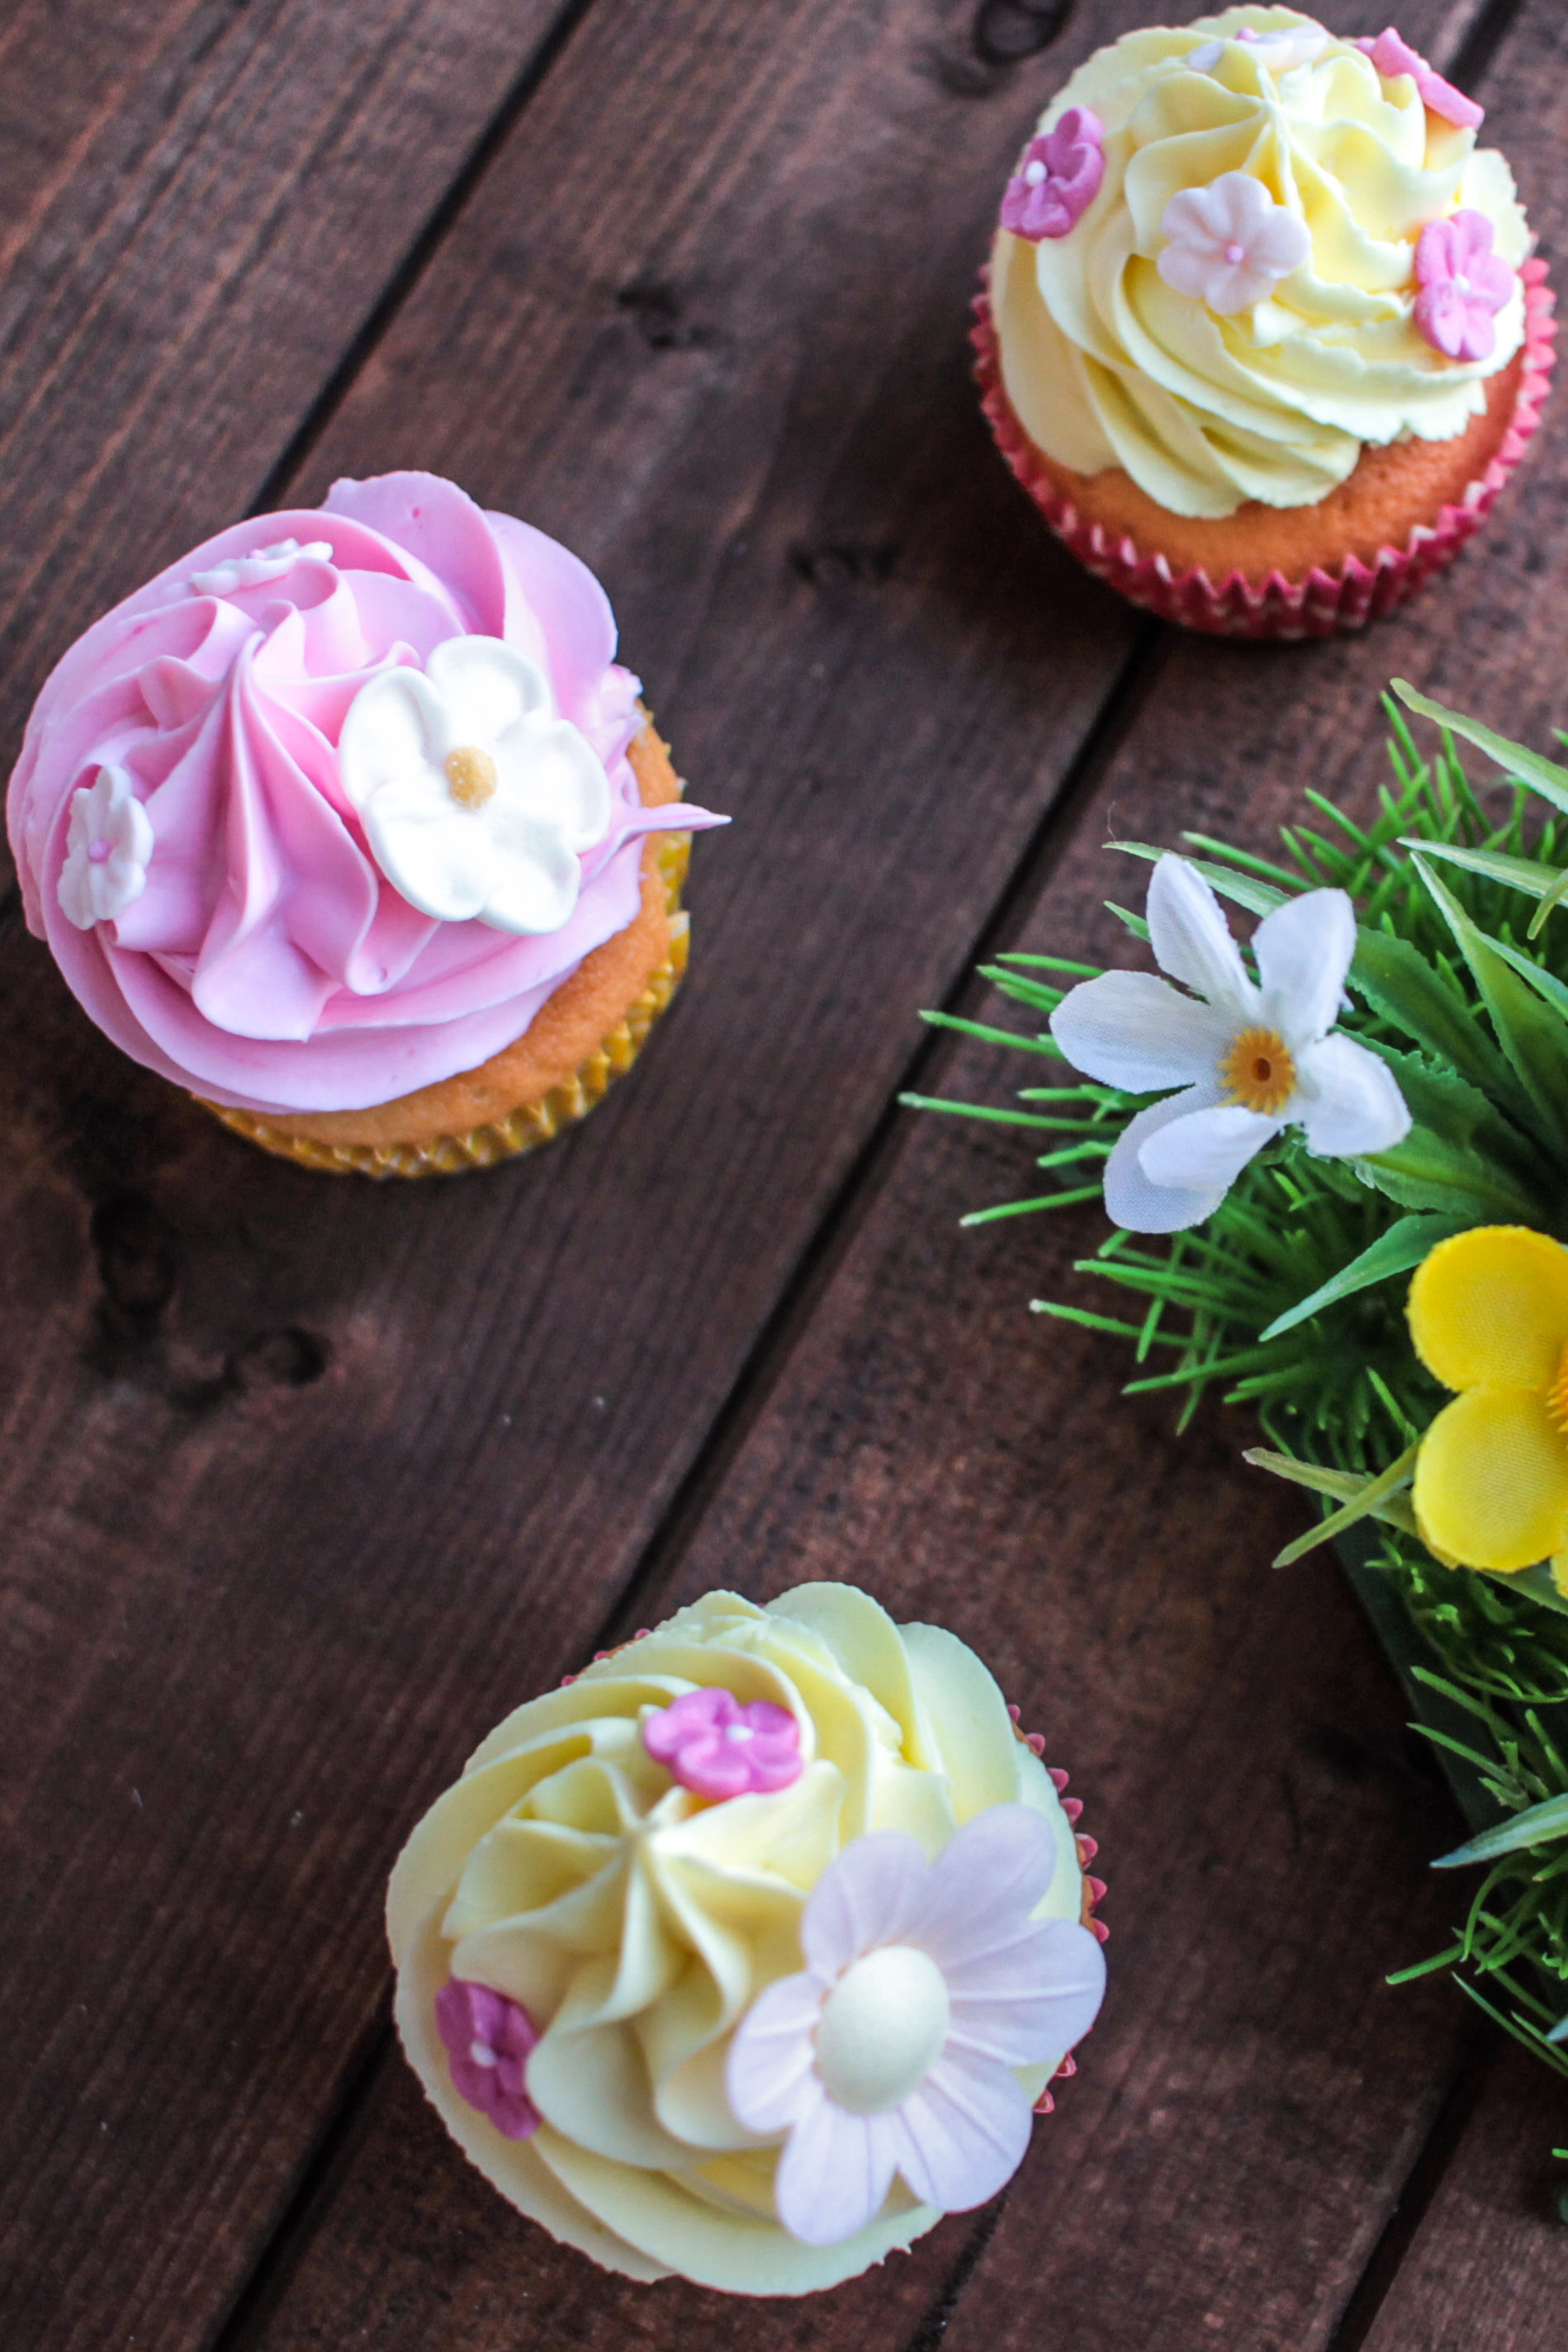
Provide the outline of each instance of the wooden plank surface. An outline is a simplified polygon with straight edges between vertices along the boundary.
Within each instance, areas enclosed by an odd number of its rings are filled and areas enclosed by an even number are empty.
[[[46,671],[85,623],[187,546],[249,509],[497,117],[504,122],[553,31],[580,0],[359,0],[350,7],[304,0],[75,1],[68,10],[25,0],[0,32],[0,728],[13,745]]]
[[[623,1098],[546,1160],[466,1184],[386,1190],[324,1184],[247,1152],[87,1034],[36,946],[15,932],[0,945],[0,1022],[16,1162],[7,1276],[20,1330],[6,1426],[10,1621],[43,1727],[11,1761],[11,1804],[34,1861],[8,1962],[25,2076],[6,2110],[22,2193],[5,2215],[17,2341],[90,2345],[110,2308],[147,2345],[203,2342],[234,2295],[352,2074],[384,1988],[378,1892],[403,1825],[516,1687],[511,1658],[559,1673],[622,1589],[898,1078],[911,1046],[903,1009],[952,982],[1124,656],[1134,625],[1049,547],[989,457],[965,381],[959,320],[973,253],[955,232],[934,427],[859,509],[906,569],[845,539],[844,509],[815,516],[760,417],[746,488],[762,560],[747,576],[694,445],[664,505],[665,562],[630,585],[606,564],[638,659],[699,783],[743,820],[722,899],[696,881],[697,967],[690,995]],[[596,557],[595,525],[622,467],[642,500],[665,457],[655,370],[710,363],[700,335],[671,343],[614,256],[581,320],[627,399],[614,469],[566,428],[580,389],[524,314],[475,403],[472,353],[454,333],[432,401],[379,436],[348,411],[335,438],[361,470],[419,457],[557,525]],[[763,100],[779,75],[829,135],[863,29],[796,10],[747,52]],[[679,75],[708,152],[738,148],[758,105],[699,23]],[[888,306],[863,292],[852,382],[873,440]],[[988,539],[974,602],[933,597],[967,516]],[[747,154],[754,189],[796,166],[800,124],[774,109],[770,144]],[[659,66],[650,26],[640,89],[622,78],[622,148],[634,152]],[[509,240],[549,213],[499,180],[491,202]],[[983,217],[1012,130],[998,121],[970,197]],[[495,437],[492,473],[463,462],[477,410]],[[604,59],[573,41],[562,62],[596,95]],[[657,625],[684,616],[683,696]],[[789,315],[776,271],[758,330]],[[810,244],[799,255],[808,289],[824,270]],[[883,113],[908,93],[903,52]]]
[[[904,1610],[934,1613],[976,1639],[1018,1690],[1057,1690],[1061,1753],[1080,1765],[1136,1892],[1127,1983],[955,2308],[950,2341],[1035,2341],[1048,2318],[1063,2341],[1322,2343],[1346,2304],[1440,2105],[1469,2023],[1444,1993],[1378,1994],[1380,1974],[1437,1938],[1441,1909],[1421,1865],[1448,1829],[1442,1801],[1405,1752],[1397,1701],[1331,1570],[1270,1580],[1260,1563],[1295,1519],[1288,1498],[1240,1477],[1219,1434],[1176,1448],[1155,1407],[1119,1408],[1115,1356],[1030,1324],[1019,1310],[1045,1260],[1061,1285],[1078,1234],[956,1238],[939,1221],[1007,1186],[996,1141],[937,1131],[911,1141],[869,1179],[861,1231],[825,1297],[805,1307],[775,1390],[681,1555],[635,1597],[634,1617],[652,1617],[719,1579],[767,1592],[803,1574],[853,1574]],[[674,2284],[651,2295],[600,2281],[480,2196],[397,2072],[380,2084],[246,2341],[279,2352],[362,2330],[377,2344],[481,2347],[526,2317],[564,2342],[717,2340],[734,2319],[716,2300]],[[1375,693],[1390,663],[1451,678],[1458,647],[1485,665],[1495,593],[1479,562],[1398,631],[1316,655],[1176,646],[1075,835],[1076,845],[1026,936],[1111,938],[1086,919],[1112,878],[1089,849],[1111,821],[1158,833],[1170,805],[1260,841],[1309,780],[1332,772],[1367,802],[1381,777]],[[954,2221],[885,2277],[798,2310],[773,2305],[746,2316],[764,2342],[907,2343],[919,2298],[937,2309],[989,2222]],[[1050,1528],[1056,1619],[1017,1624]],[[1544,560],[1521,499],[1504,567]],[[1105,1559],[1134,1562],[1111,1599]],[[1299,742],[1281,740],[1284,708],[1299,715]],[[1071,1492],[1040,1493],[1042,1461]]]
[[[1308,781],[1376,784],[1375,688],[1392,667],[1544,729],[1562,521],[1548,454],[1455,580],[1374,638],[1314,654],[1164,646],[1056,554],[988,450],[965,376],[963,306],[1019,131],[1071,62],[1147,10],[1083,6],[1054,49],[1009,71],[977,55],[970,7],[596,4],[530,89],[528,65],[548,17],[465,8],[169,16],[241,62],[153,140],[152,69],[113,99],[144,140],[95,225],[105,257],[54,310],[58,416],[8,412],[16,562],[0,579],[13,719],[57,646],[151,563],[250,499],[350,352],[304,481],[424,462],[566,536],[601,569],[685,772],[739,824],[698,854],[695,980],[644,1068],[583,1132],[535,1162],[448,1186],[336,1186],[250,1154],[91,1037],[35,946],[0,915],[0,1077],[13,1168],[0,1215],[0,1473],[9,1677],[30,1695],[0,1783],[22,1891],[0,1972],[21,2076],[8,2108],[8,2346],[489,2347],[506,2342],[716,2344],[736,2309],[679,2285],[633,2291],[548,2246],[466,2172],[382,2044],[381,1878],[409,1820],[504,1706],[580,1657],[632,1584],[638,1622],[719,1579],[764,1592],[803,1574],[845,1574],[974,1638],[1076,1769],[1112,1867],[1116,1993],[1086,2063],[1001,2212],[948,2221],[911,2257],[831,2296],[746,2311],[747,2336],[779,2346],[1020,2343],[1324,2343],[1440,2108],[1469,2026],[1444,1990],[1379,1995],[1379,1973],[1434,1940],[1440,1906],[1421,1865],[1446,1831],[1441,1799],[1401,1743],[1398,1702],[1331,1571],[1261,1570],[1290,1503],[1234,1467],[1239,1433],[1214,1418],[1178,1447],[1158,1409],[1118,1405],[1115,1353],[1022,1313],[1095,1226],[957,1236],[957,1209],[1009,1189],[1016,1159],[991,1136],[880,1124],[918,1043],[910,1013],[951,988],[988,925],[1102,943],[1103,828],[1197,815],[1260,840]],[[1539,227],[1562,239],[1552,20],[1529,8],[1486,87]],[[1480,13],[1433,4],[1401,23],[1444,57]],[[288,66],[313,26],[326,45],[281,155]],[[248,125],[260,156],[248,205],[217,169]],[[1065,780],[1080,821],[1064,848],[1048,821]],[[956,1085],[1006,1083],[985,1055],[959,1056]],[[400,298],[361,352],[353,340],[389,279]],[[484,173],[457,177],[486,122],[500,121]],[[336,211],[310,213],[323,141]]]

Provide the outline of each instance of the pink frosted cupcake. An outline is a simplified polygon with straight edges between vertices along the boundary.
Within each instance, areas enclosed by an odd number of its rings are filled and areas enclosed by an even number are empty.
[[[1447,83],[1392,27],[1366,40],[1340,39],[1291,8],[1241,5],[1181,28],[1136,31],[1088,59],[1048,109],[1005,194],[976,336],[987,411],[1007,458],[1051,525],[1086,564],[1134,601],[1199,629],[1261,637],[1324,635],[1389,609],[1448,563],[1484,518],[1533,429],[1551,363],[1551,299],[1503,157],[1477,144],[1483,110]]]
[[[450,482],[413,472],[337,484],[321,509],[270,514],[219,533],[116,607],[66,654],[39,695],[8,794],[8,825],[28,916],[88,1014],[131,1056],[191,1092],[255,1141],[316,1167],[411,1174],[485,1163],[530,1147],[589,1108],[633,1057],[685,970],[686,919],[677,909],[690,831],[723,821],[679,803],[681,784],[616,653],[616,627],[602,588],[575,556],[527,523],[480,509]]]

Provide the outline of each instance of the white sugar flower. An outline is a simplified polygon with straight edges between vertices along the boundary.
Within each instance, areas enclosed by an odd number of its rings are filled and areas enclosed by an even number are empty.
[[[1212,39],[1187,52],[1181,63],[1192,69],[1209,74],[1219,64],[1230,39],[1246,46],[1259,63],[1278,74],[1317,60],[1331,38],[1325,28],[1314,22],[1305,21],[1296,25],[1261,31],[1245,26],[1232,36]]]
[[[760,2135],[789,2134],[776,2170],[775,2200],[782,2226],[809,2245],[836,2244],[866,2226],[881,2210],[896,2172],[922,2203],[964,2210],[997,2193],[1018,2166],[1028,2146],[1032,2109],[1015,2071],[1059,2061],[1091,2027],[1103,1998],[1105,1965],[1096,1937],[1075,1920],[1030,1918],[1051,1878],[1055,1846],[1050,1824],[1028,1806],[1003,1802],[975,1814],[930,1864],[914,1837],[892,1831],[856,1836],[818,1882],[801,1916],[806,1970],[768,1986],[739,2022],[726,2074],[730,2105],[743,2126]]]
[[[334,551],[328,541],[302,544],[291,537],[246,556],[233,557],[210,569],[192,574],[190,584],[200,593],[222,597],[284,575],[298,561],[308,559],[330,559]]]
[[[563,926],[575,908],[582,875],[579,855],[603,840],[612,815],[611,787],[601,761],[576,726],[557,717],[549,683],[540,668],[499,639],[475,635],[445,640],[431,656],[425,671],[402,666],[380,671],[359,691],[345,718],[339,747],[340,775],[382,871],[412,906],[442,921],[480,920],[502,931],[522,935],[550,933]]]
[[[1176,291],[1202,300],[1217,314],[1230,316],[1260,301],[1307,259],[1312,247],[1305,223],[1273,198],[1260,181],[1241,172],[1227,172],[1207,186],[1184,189],[1170,199],[1159,226],[1167,241],[1155,262],[1161,278]]]
[[[1251,940],[1260,981],[1250,980],[1212,888],[1190,861],[1166,854],[1155,865],[1145,903],[1151,943],[1160,968],[1196,993],[1185,995],[1151,973],[1113,971],[1071,989],[1051,1017],[1051,1032],[1068,1059],[1094,1080],[1131,1092],[1183,1089],[1133,1118],[1106,1162],[1104,1191],[1107,1213],[1122,1227],[1149,1234],[1182,1231],[1211,1215],[1246,1163],[1289,1124],[1300,1125],[1310,1150],[1322,1156],[1359,1158],[1389,1150],[1409,1131],[1411,1116],[1389,1069],[1375,1055],[1333,1029],[1355,945],[1354,909],[1346,892],[1325,887],[1287,900],[1260,921]]]
[[[71,923],[83,931],[119,914],[143,893],[154,845],[153,826],[125,768],[105,763],[91,786],[76,790],[71,799],[66,858],[57,883],[58,902]]]

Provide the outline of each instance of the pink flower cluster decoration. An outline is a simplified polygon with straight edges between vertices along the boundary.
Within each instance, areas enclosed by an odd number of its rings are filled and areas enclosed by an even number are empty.
[[[919,2200],[947,2211],[967,2210],[996,2194],[1020,2162],[1029,2143],[1032,2109],[1015,2071],[1056,2060],[1091,2028],[1103,1999],[1106,1967],[1097,1939],[1075,1919],[1031,1917],[1051,1880],[1055,1846],[1050,1823],[1023,1804],[998,1803],[973,1816],[930,1864],[915,1838],[898,1831],[855,1836],[815,1885],[800,1927],[806,1969],[767,1987],[737,2027],[726,2071],[730,2106],[749,2131],[787,2136],[775,2176],[775,2203],[784,2229],[807,2244],[838,2244],[871,2223],[898,2173]]]
[[[1032,243],[1066,236],[1100,191],[1104,167],[1103,122],[1091,109],[1069,108],[1050,132],[1030,141],[1018,173],[1009,182],[1000,210],[1001,226]]]
[[[1390,26],[1377,37],[1358,38],[1354,45],[1368,54],[1377,73],[1386,80],[1408,74],[1415,81],[1421,100],[1427,110],[1460,129],[1478,129],[1485,118],[1483,109],[1448,82]]]
[[[765,1700],[742,1706],[727,1689],[710,1686],[685,1693],[667,1707],[652,1713],[643,1719],[642,1736],[646,1751],[682,1786],[706,1800],[721,1801],[748,1793],[769,1793],[791,1785],[804,1769],[796,1719],[788,1709]]]
[[[1185,189],[1171,198],[1159,225],[1167,240],[1155,263],[1161,278],[1177,291],[1199,299],[1218,315],[1233,315],[1262,299],[1309,257],[1312,240],[1303,222],[1274,200],[1260,181],[1242,172],[1222,173],[1208,186]]]
[[[541,2119],[526,2089],[527,2062],[539,2037],[525,2008],[492,1989],[474,1981],[452,1979],[438,1992],[434,2005],[436,2026],[447,2051],[452,2079],[460,2095],[509,2139],[525,2139],[538,2129]]]
[[[1464,209],[1424,227],[1416,246],[1415,270],[1418,288],[1413,316],[1417,330],[1433,348],[1452,361],[1473,362],[1489,359],[1496,345],[1494,318],[1510,300],[1516,282],[1512,268],[1493,251],[1492,224],[1479,210]]]

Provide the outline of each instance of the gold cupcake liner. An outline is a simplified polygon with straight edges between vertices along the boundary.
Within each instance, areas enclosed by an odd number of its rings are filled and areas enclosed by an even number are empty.
[[[679,904],[689,860],[690,834],[667,833],[654,836],[670,929],[668,954],[642,993],[570,1078],[500,1120],[420,1143],[382,1146],[328,1145],[249,1113],[194,1097],[223,1124],[266,1150],[321,1172],[413,1178],[486,1167],[534,1150],[587,1114],[636,1060],[655,1022],[671,1002],[686,971],[690,921]]]

